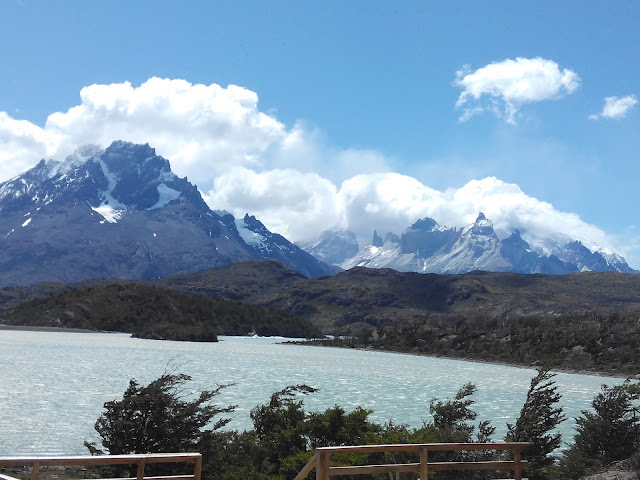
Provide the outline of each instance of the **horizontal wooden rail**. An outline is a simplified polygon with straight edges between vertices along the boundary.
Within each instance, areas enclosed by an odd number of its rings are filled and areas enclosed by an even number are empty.
[[[505,442],[503,443],[441,443],[419,444],[400,444],[378,445],[345,446],[327,447],[321,447],[316,450],[321,451],[325,451],[334,454],[344,453],[348,454],[361,453],[405,452],[420,452],[424,447],[431,451],[466,451],[489,450],[520,450],[529,446],[529,443],[523,442]]]
[[[0,457],[0,467],[32,467],[31,480],[38,480],[40,467],[63,466],[87,466],[110,465],[137,465],[137,476],[134,478],[117,480],[201,480],[202,457],[200,453],[154,453],[149,454],[108,455],[88,456],[63,456],[41,457]],[[145,465],[153,463],[194,463],[194,473],[189,475],[157,476],[144,476]]]
[[[326,447],[318,448],[314,455],[293,480],[302,480],[316,467],[316,480],[329,480],[330,476],[345,475],[376,474],[408,472],[419,472],[421,480],[427,480],[428,471],[461,470],[507,470],[514,471],[514,480],[522,480],[522,471],[528,462],[521,460],[521,450],[529,446],[527,442],[515,442],[511,443],[456,443],[371,445]],[[330,456],[337,454],[358,454],[391,453],[391,452],[420,453],[420,463],[415,463],[372,465],[330,466]],[[510,461],[442,462],[428,462],[428,452],[447,451],[479,451],[481,450],[509,450],[513,452],[514,460]]]

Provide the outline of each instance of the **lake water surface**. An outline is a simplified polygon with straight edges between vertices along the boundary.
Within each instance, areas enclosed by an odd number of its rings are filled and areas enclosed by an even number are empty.
[[[102,412],[104,402],[121,398],[131,378],[147,383],[161,375],[168,364],[178,365],[178,372],[193,376],[193,390],[211,389],[219,384],[234,383],[215,398],[220,405],[238,404],[229,427],[240,430],[251,427],[249,412],[256,405],[267,402],[272,393],[289,385],[306,383],[321,390],[304,398],[307,411],[322,410],[337,404],[349,411],[359,405],[374,411],[370,418],[381,423],[388,421],[418,426],[429,419],[429,402],[432,397],[451,398],[464,383],[473,381],[477,387],[474,406],[481,420],[489,419],[497,429],[494,440],[500,440],[506,431],[505,424],[516,420],[535,370],[462,361],[380,352],[277,344],[283,339],[238,337],[222,337],[219,343],[193,343],[134,339],[124,334],[47,332],[0,330],[0,456],[14,455],[57,454],[75,455],[87,453],[82,441],[97,441],[93,425]],[[560,373],[556,376],[568,420],[562,427],[565,442],[572,440],[575,416],[587,408],[602,383],[613,384],[622,383],[621,379]]]

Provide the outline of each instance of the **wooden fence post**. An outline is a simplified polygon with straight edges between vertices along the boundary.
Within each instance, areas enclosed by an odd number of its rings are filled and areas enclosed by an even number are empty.
[[[428,451],[427,447],[423,447],[420,453],[420,480],[427,480],[428,478]]]
[[[37,462],[33,462],[31,480],[38,480],[39,474],[39,462],[35,461]]]
[[[196,458],[196,459],[194,467],[194,480],[201,480],[202,462],[202,457],[201,455]]]
[[[329,480],[330,455],[329,453],[322,451],[318,451],[318,462],[316,468],[316,480]]]
[[[146,463],[146,459],[142,458],[138,461],[137,474],[137,480],[143,480],[144,478],[144,472]]]
[[[519,448],[515,448],[514,451],[514,480],[522,480],[522,470],[521,457],[521,453]]]

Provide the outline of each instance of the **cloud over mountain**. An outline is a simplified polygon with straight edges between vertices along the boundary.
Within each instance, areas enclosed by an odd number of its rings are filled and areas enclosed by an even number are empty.
[[[519,57],[514,60],[510,59],[489,64],[474,71],[467,65],[457,72],[454,84],[463,90],[456,103],[456,107],[464,109],[459,121],[465,121],[484,111],[490,111],[503,118],[509,123],[515,123],[516,115],[524,104],[556,99],[564,94],[571,94],[580,86],[580,78],[576,72],[566,68],[561,70],[556,62],[538,57],[532,59]]]
[[[67,111],[50,114],[43,128],[0,111],[0,180],[5,180],[31,167],[41,158],[62,159],[79,145],[92,143],[105,146],[116,139],[153,145],[159,154],[169,159],[174,172],[196,184],[212,208],[229,210],[237,216],[254,214],[270,229],[294,241],[311,239],[324,230],[336,226],[351,229],[362,240],[369,240],[373,229],[398,232],[418,219],[428,216],[449,227],[460,227],[472,223],[480,210],[492,219],[497,229],[515,225],[544,237],[562,232],[576,239],[595,242],[604,247],[619,247],[600,229],[581,220],[577,215],[558,211],[551,205],[527,195],[517,186],[492,177],[471,181],[459,187],[442,191],[431,188],[415,178],[390,171],[391,160],[377,151],[335,148],[323,139],[321,133],[299,122],[288,127],[275,117],[259,110],[257,93],[242,87],[194,84],[181,80],[152,78],[137,87],[128,83],[87,86],[80,91],[81,102]],[[580,80],[575,72],[560,68],[551,60],[518,58],[488,65],[475,71],[459,72],[456,82],[463,90],[458,101],[459,108],[487,108],[479,102],[484,96],[497,103],[508,121],[514,121],[518,108],[527,103],[551,99],[576,90]]]

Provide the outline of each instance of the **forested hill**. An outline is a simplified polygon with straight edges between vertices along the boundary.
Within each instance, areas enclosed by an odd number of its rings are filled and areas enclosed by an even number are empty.
[[[171,276],[159,282],[165,286],[203,295],[231,298],[274,307],[295,313],[311,321],[325,333],[348,335],[348,339],[338,343],[344,345],[526,365],[555,362],[557,367],[629,375],[640,374],[640,275],[609,272],[590,272],[567,275],[541,275],[477,272],[460,275],[403,273],[388,269],[355,268],[331,277],[308,279],[276,262],[243,262],[190,275]]]
[[[616,312],[621,315],[640,313],[640,275],[609,272],[590,272],[566,275],[552,275],[480,272],[456,275],[424,274],[357,267],[330,277],[308,279],[278,262],[272,261],[248,261],[187,275],[173,275],[157,281],[157,285],[206,296],[233,299],[294,312],[312,321],[327,333],[346,333],[362,326],[376,326],[399,322],[422,321],[428,313],[429,317],[448,318],[455,316],[472,319],[507,321],[517,318],[539,316],[550,319],[592,313],[608,316]]]
[[[11,309],[26,297],[48,297],[25,305],[0,318],[0,323],[28,323],[38,319],[48,325],[87,326],[91,328],[125,330],[140,335],[162,338],[189,337],[193,331],[201,338],[206,332],[245,334],[251,332],[303,337],[323,333],[348,336],[347,345],[527,365],[556,361],[556,367],[629,375],[640,374],[640,275],[609,272],[591,272],[567,275],[541,275],[476,272],[460,275],[403,273],[388,269],[355,268],[330,277],[309,279],[276,261],[249,261],[191,274],[169,276],[149,284],[111,285],[105,280],[77,286],[54,284],[0,290],[0,308]],[[226,313],[214,314],[213,307],[222,299],[275,309],[271,310],[252,310],[247,305],[223,303],[219,306],[234,305]],[[199,313],[191,314],[201,302],[208,302]],[[312,329],[297,317],[309,321],[317,330]]]
[[[261,335],[279,335],[289,337],[304,337],[316,335],[318,331],[308,322],[294,315],[277,310],[225,299],[214,299],[132,282],[118,283],[99,286],[86,286],[30,300],[16,307],[5,310],[0,315],[0,324],[78,328],[94,330],[126,332],[142,338],[200,341],[217,341],[217,335],[243,335],[254,333]]]

